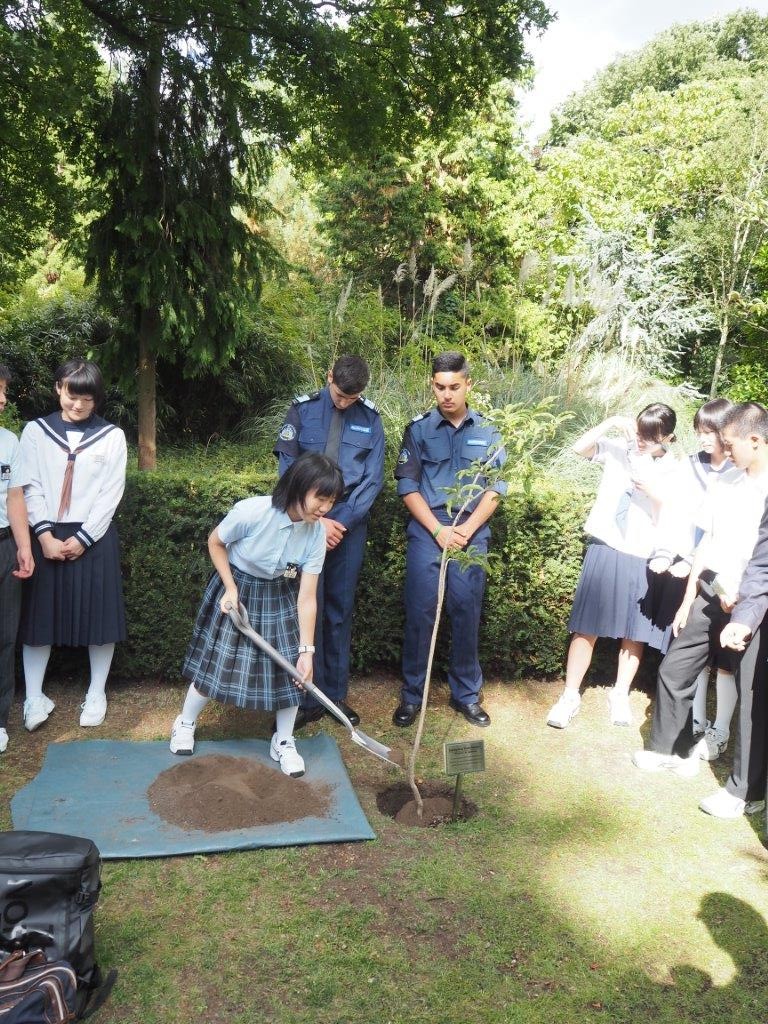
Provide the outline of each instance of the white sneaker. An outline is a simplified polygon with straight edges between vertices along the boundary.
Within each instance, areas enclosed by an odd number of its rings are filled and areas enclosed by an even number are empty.
[[[695,748],[700,759],[707,761],[715,761],[726,748],[729,738],[729,732],[718,729],[708,725],[702,738],[697,744]]]
[[[649,772],[666,771],[681,777],[692,778],[698,773],[700,761],[695,751],[686,759],[674,754],[664,754],[651,750],[638,750],[632,756],[632,763],[641,770]]]
[[[81,706],[81,712],[79,723],[81,727],[95,727],[101,725],[105,719],[107,708],[107,702],[105,694],[87,695],[85,701]]]
[[[0,753],[4,752],[7,748],[9,739],[7,731],[5,728],[0,728]]]
[[[274,761],[279,762],[281,770],[284,774],[294,778],[299,778],[305,774],[305,762],[297,752],[294,737],[278,742],[276,733],[272,738],[270,746],[270,756]]]
[[[28,731],[33,731],[46,721],[55,707],[55,703],[43,694],[33,698],[29,698],[24,701],[23,710],[24,723],[25,727]]]
[[[558,700],[550,710],[546,721],[548,725],[554,728],[563,729],[567,727],[570,722],[580,709],[581,699],[580,695],[577,691],[569,689],[565,689]]]
[[[194,742],[196,723],[189,724],[184,722],[180,714],[173,723],[170,741],[170,751],[175,754],[182,755],[191,755],[194,750]]]
[[[699,802],[700,809],[709,815],[723,819],[734,819],[746,814],[753,814],[762,811],[765,807],[765,800],[746,801],[731,794],[724,787]]]
[[[615,726],[631,726],[632,722],[632,716],[630,703],[628,693],[624,693],[613,688],[609,692],[608,699],[610,718],[611,724]]]

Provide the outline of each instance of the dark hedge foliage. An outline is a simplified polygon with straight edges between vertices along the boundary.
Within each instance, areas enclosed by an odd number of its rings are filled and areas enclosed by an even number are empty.
[[[130,639],[119,647],[114,672],[124,678],[177,677],[201,595],[211,570],[205,543],[209,532],[237,500],[258,493],[269,493],[276,477],[270,472],[221,470],[213,474],[182,472],[130,473],[126,493],[116,519],[122,542],[124,580]],[[530,494],[516,493],[506,498],[494,517],[491,565],[481,632],[481,656],[485,669],[509,676],[542,675],[561,672],[567,638],[566,623],[581,561],[583,523],[589,498],[582,494],[536,487]],[[368,541],[368,553],[359,587],[353,635],[353,661],[356,671],[369,671],[377,666],[398,667],[403,624],[402,593],[405,545],[404,536],[405,513],[392,484],[388,484],[373,509]]]

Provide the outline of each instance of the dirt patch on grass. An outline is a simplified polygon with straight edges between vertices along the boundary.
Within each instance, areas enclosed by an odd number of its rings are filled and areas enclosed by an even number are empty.
[[[148,797],[152,810],[164,820],[183,828],[212,832],[294,821],[307,817],[323,817],[328,813],[331,802],[331,787],[285,776],[281,771],[247,758],[222,755],[209,755],[186,761],[162,772],[149,788]]]
[[[419,818],[416,801],[408,784],[399,783],[379,793],[376,800],[379,811],[391,818],[400,825],[415,827],[437,827],[453,820],[453,788],[442,784],[423,784],[419,787],[423,802],[423,814]],[[471,801],[461,798],[458,820],[469,820],[477,814],[477,806]]]

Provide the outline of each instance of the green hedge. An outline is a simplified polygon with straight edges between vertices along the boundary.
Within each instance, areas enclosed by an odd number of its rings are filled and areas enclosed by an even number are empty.
[[[207,475],[184,472],[130,473],[125,496],[116,519],[122,542],[124,580],[130,640],[119,647],[114,671],[126,679],[178,675],[200,597],[211,569],[206,546],[207,533],[239,499],[257,493],[269,493],[276,477],[270,472],[221,470]],[[504,500],[493,519],[493,553],[481,632],[481,655],[484,667],[512,676],[561,672],[567,634],[565,628],[583,551],[581,529],[589,499],[585,494],[557,492],[539,485],[530,494],[514,493]],[[368,671],[378,665],[398,667],[403,623],[402,595],[405,543],[404,534],[405,514],[392,484],[386,486],[373,509],[367,556],[358,591],[353,634],[353,660],[356,670]]]

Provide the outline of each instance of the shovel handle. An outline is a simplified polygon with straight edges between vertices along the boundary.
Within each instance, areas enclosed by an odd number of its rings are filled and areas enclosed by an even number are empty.
[[[352,731],[353,726],[337,706],[317,687],[312,682],[305,679],[292,664],[250,625],[245,607],[241,603],[236,611],[231,605],[227,610],[233,624],[257,646],[267,654],[271,659],[333,715]]]

